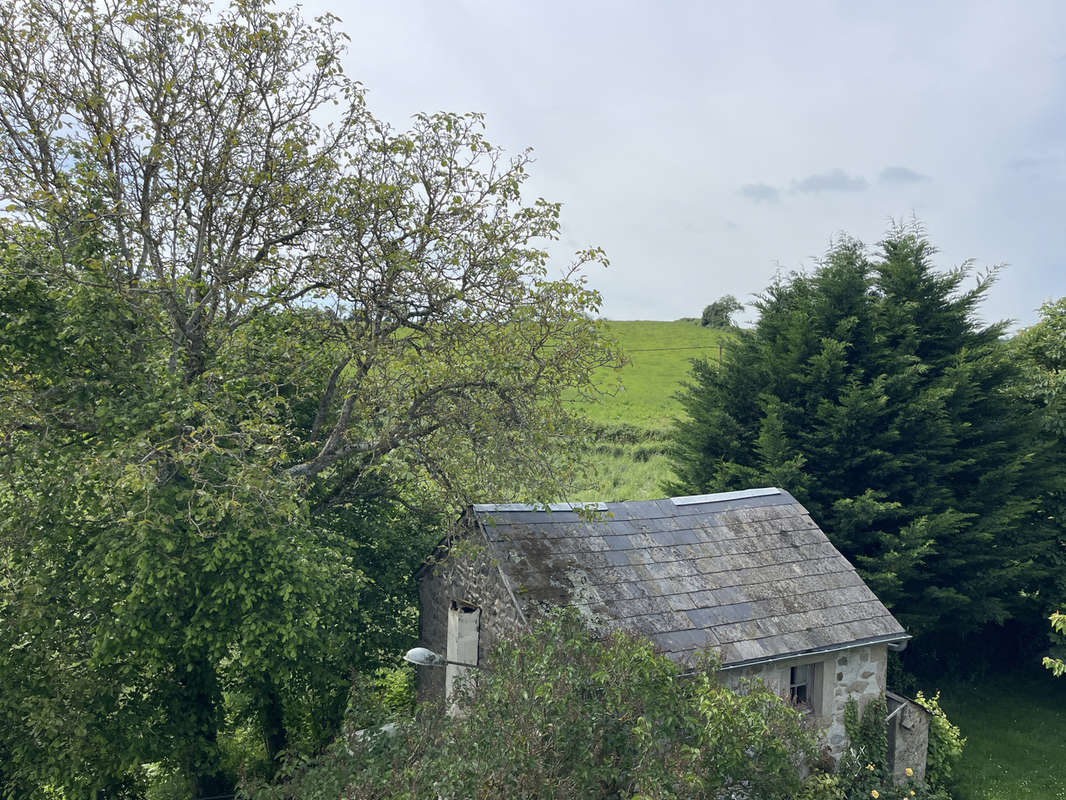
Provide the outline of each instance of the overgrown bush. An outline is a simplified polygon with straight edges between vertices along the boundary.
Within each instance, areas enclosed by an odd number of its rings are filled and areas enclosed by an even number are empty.
[[[916,701],[934,714],[930,729],[929,761],[925,781],[919,780],[908,772],[900,784],[895,784],[888,766],[887,729],[886,725],[887,705],[883,696],[872,700],[860,711],[857,701],[849,699],[845,706],[845,729],[848,740],[848,748],[840,760],[835,782],[824,779],[808,781],[802,800],[951,800],[945,782],[931,780],[930,775],[936,773],[939,768],[935,766],[934,740],[938,735],[935,721],[938,717],[958,734],[958,729],[947,721],[935,699],[926,701],[919,691]]]
[[[839,774],[818,773],[810,776],[806,781],[801,792],[796,800],[846,800]]]
[[[800,716],[758,682],[735,692],[721,686],[712,663],[703,664],[691,678],[681,678],[678,667],[642,639],[621,632],[593,638],[574,612],[558,612],[537,625],[532,633],[498,647],[489,664],[460,697],[461,716],[449,717],[440,705],[422,704],[414,717],[397,725],[394,731],[349,736],[314,761],[291,761],[285,768],[283,782],[251,791],[255,800],[350,798],[354,800],[445,798],[680,798],[754,797],[763,800],[797,797],[802,788],[802,765],[814,752],[813,741]]]

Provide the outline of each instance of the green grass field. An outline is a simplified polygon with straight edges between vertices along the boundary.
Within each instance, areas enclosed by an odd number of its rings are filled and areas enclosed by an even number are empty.
[[[612,321],[607,323],[609,333],[621,346],[628,360],[620,370],[601,370],[593,378],[603,395],[598,402],[573,402],[572,408],[593,424],[596,443],[592,471],[580,485],[571,499],[585,501],[613,501],[656,498],[663,495],[663,483],[673,477],[666,457],[667,433],[680,407],[674,396],[689,375],[692,360],[698,358],[718,359],[732,334],[703,327],[694,321]]]
[[[663,484],[673,478],[666,455],[668,429],[680,409],[674,395],[688,376],[692,358],[718,358],[720,344],[727,348],[731,336],[688,322],[636,322],[608,322],[609,331],[629,354],[628,364],[618,371],[603,371],[595,377],[603,390],[614,390],[596,403],[573,403],[573,407],[594,425],[597,444],[591,453],[594,471],[581,485],[573,499],[609,501],[663,497]],[[1066,677],[1057,680],[1037,666],[1022,675],[994,676],[973,682],[958,682],[942,685],[941,705],[969,740],[956,774],[959,780],[954,800],[1066,800]]]
[[[957,773],[958,783],[954,800],[1066,800],[1066,678],[1055,678],[1035,664],[1032,670],[1019,674],[989,676],[977,681],[949,683],[942,688],[941,706],[968,739]]]
[[[729,340],[731,334],[685,321],[607,321],[608,334],[620,344],[628,361],[620,370],[600,370],[594,377],[597,386],[609,395],[600,403],[575,403],[574,407],[591,420],[602,423],[622,424],[652,430],[664,430],[680,410],[673,396],[687,377],[694,358],[717,359]]]

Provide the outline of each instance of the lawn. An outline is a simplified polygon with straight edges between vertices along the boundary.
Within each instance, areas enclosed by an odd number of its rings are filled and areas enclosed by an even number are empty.
[[[1008,676],[996,675],[975,681],[953,683],[943,686],[941,704],[950,719],[958,725],[968,740],[958,772],[959,780],[954,800],[1066,800],[1066,678],[1053,678],[1049,672],[1034,667],[1031,671]]]

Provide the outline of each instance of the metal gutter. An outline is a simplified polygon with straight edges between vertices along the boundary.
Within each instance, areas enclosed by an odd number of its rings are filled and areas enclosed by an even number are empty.
[[[751,659],[720,666],[719,670],[724,672],[730,670],[773,663],[807,657],[832,653],[864,646],[879,644],[904,643],[913,637],[908,634],[893,634],[852,641],[853,642],[801,651],[763,658]],[[684,674],[695,674],[694,670]]]

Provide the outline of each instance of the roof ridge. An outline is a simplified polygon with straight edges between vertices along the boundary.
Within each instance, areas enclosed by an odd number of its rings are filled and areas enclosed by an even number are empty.
[[[676,506],[711,503],[767,496],[779,495],[784,493],[781,489],[774,487],[765,487],[744,490],[675,497],[669,498]]]

